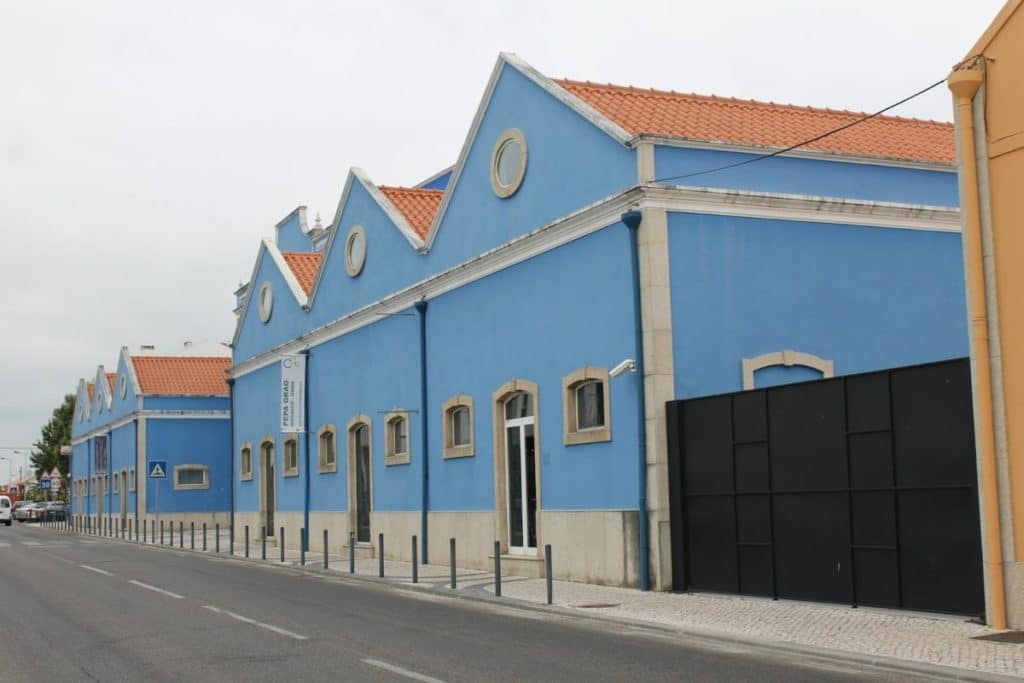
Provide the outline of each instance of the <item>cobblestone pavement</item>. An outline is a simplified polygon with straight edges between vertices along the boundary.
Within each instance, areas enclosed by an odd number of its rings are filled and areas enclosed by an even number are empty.
[[[996,631],[963,618],[886,610],[723,595],[662,593],[563,581],[553,581],[553,604],[587,614],[642,621],[707,636],[733,638],[766,644],[782,643],[897,659],[1024,678],[1024,645],[974,639]],[[537,604],[546,603],[546,582],[542,579],[505,576],[502,581],[502,597]],[[456,588],[460,594],[494,596],[494,577],[490,572],[458,567]],[[419,587],[450,592],[450,567],[445,563],[418,566]],[[389,560],[384,563],[385,580],[399,584],[411,584],[411,563]],[[378,559],[356,558],[355,575],[378,577]],[[349,573],[348,555],[329,555],[331,572]],[[297,566],[302,555],[292,547],[285,551],[285,566]],[[310,552],[304,557],[307,567],[322,567],[323,553]],[[267,546],[267,563],[280,564],[280,549],[272,544]],[[255,542],[249,547],[250,559],[258,560],[262,550]],[[228,535],[221,533],[221,555],[229,553]],[[244,547],[236,535],[234,557],[244,557]],[[207,552],[214,553],[214,544],[211,532]],[[184,545],[187,551],[190,539],[186,537]]]

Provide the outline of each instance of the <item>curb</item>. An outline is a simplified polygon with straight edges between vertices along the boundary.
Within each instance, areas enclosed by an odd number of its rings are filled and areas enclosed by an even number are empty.
[[[280,562],[221,552],[194,550],[167,545],[139,543],[112,537],[95,536],[97,540],[233,562],[309,575],[342,583],[354,581],[388,589],[423,595],[485,604],[490,606],[557,616],[599,625],[627,626],[651,635],[701,642],[709,646],[738,645],[752,652],[773,655],[796,655],[826,664],[843,663],[862,671],[881,671],[922,676],[951,681],[979,681],[997,683],[1019,683],[1023,679],[1011,675],[972,670],[880,655],[873,655],[801,644],[767,640],[663,624],[625,617],[587,613],[570,607],[541,604],[510,597],[498,597],[484,593],[448,592],[429,586],[363,574],[351,574],[333,569],[323,570],[321,563],[301,565],[292,561]],[[93,535],[55,530],[65,535],[88,537]]]

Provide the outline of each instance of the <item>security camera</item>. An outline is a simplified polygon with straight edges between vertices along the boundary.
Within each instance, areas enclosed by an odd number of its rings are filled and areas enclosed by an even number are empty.
[[[611,377],[616,378],[627,372],[631,372],[636,370],[636,362],[632,359],[627,358],[614,367],[609,373]]]

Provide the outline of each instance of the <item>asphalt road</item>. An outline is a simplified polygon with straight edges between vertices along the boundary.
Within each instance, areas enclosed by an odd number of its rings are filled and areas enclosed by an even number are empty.
[[[0,630],[0,681],[370,681],[800,681],[909,680],[906,674],[856,670],[845,665],[687,639],[634,628],[411,592],[361,581],[71,535],[17,526],[0,528],[0,603],[4,617]]]

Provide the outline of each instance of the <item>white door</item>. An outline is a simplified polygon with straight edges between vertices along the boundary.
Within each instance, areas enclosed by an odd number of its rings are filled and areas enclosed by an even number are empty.
[[[519,393],[508,399],[505,405],[506,494],[508,526],[509,552],[515,554],[536,554],[536,521],[537,499],[534,407],[531,394]]]

